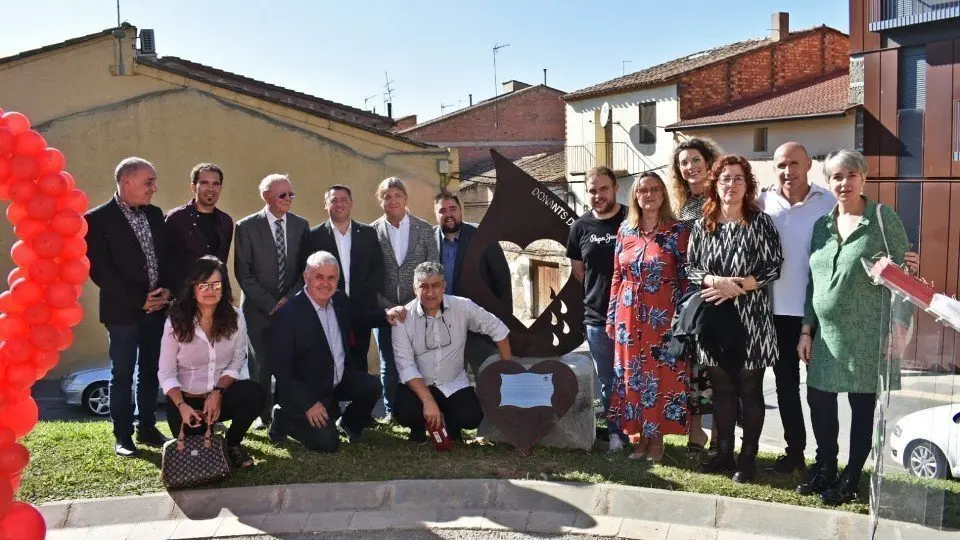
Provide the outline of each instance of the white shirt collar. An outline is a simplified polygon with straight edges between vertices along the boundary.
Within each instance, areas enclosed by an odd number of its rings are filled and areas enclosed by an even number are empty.
[[[337,234],[344,236],[350,236],[352,229],[352,219],[348,224],[346,233],[341,234],[339,229],[336,224],[331,221],[333,220],[328,218],[328,222],[332,230]]]
[[[334,305],[334,300],[332,296],[330,299],[326,307],[321,306],[316,302],[314,300],[310,295],[304,286],[303,293],[308,299],[312,305],[315,311],[322,309],[331,309]]]
[[[800,204],[806,203],[816,196],[817,197],[823,197],[827,190],[815,183],[812,182],[808,184],[808,192]],[[785,207],[791,207],[789,200],[782,194],[782,187],[777,184],[776,188],[769,191],[778,198]]]
[[[402,229],[409,225],[409,214],[405,213],[399,224],[399,226],[395,227],[392,224],[389,219],[385,217],[385,220],[388,226],[393,228],[396,230]]]
[[[278,218],[272,214],[268,207],[264,206],[264,211],[268,219],[269,225],[270,223],[271,228],[275,227],[275,223],[283,218],[283,223],[285,226],[286,220],[285,221],[286,213],[282,218]]]

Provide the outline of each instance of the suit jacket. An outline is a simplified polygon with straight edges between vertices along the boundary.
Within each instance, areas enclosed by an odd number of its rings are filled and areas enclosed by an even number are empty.
[[[439,262],[439,254],[436,240],[433,237],[433,227],[418,217],[408,214],[410,225],[408,249],[403,264],[399,265],[395,256],[387,229],[389,225],[385,214],[370,224],[376,230],[384,261],[384,280],[378,296],[379,307],[386,308],[395,305],[403,305],[414,298],[413,285],[413,275],[415,267],[423,262],[430,261]]]
[[[478,272],[480,278],[503,304],[512,310],[513,306],[510,269],[500,244],[496,243],[487,247],[483,254]],[[453,278],[453,295],[464,296],[460,291],[462,275],[461,274],[463,261],[473,235],[478,228],[463,222],[460,229]],[[440,247],[444,236],[440,226],[434,228],[438,252],[442,254]]]
[[[238,221],[235,230],[235,250],[234,273],[242,291],[241,305],[249,327],[267,325],[270,313],[282,296],[291,297],[303,288],[303,263],[305,259],[300,253],[305,246],[310,227],[304,218],[290,212],[286,213],[286,246],[287,264],[282,287],[277,286],[278,267],[274,234],[266,214],[268,210],[264,209]]]
[[[270,328],[270,364],[277,381],[277,395],[282,408],[296,414],[302,414],[319,401],[329,409],[334,400],[334,360],[319,318],[304,290],[300,291],[277,311]],[[344,369],[358,369],[349,362],[349,336],[352,328],[363,328],[367,329],[386,324],[385,312],[379,309],[369,310],[353,309],[345,293],[337,290],[332,299],[339,325],[343,348],[347,354]]]
[[[187,203],[171,210],[166,215],[168,250],[176,285],[175,293],[179,293],[179,289],[183,286],[190,266],[198,258],[208,255],[214,255],[223,262],[227,262],[234,232],[234,221],[229,215],[218,208],[214,208],[214,212],[219,245],[216,251],[211,251],[206,237],[200,230],[197,224],[200,214],[195,205],[195,201],[191,200]]]
[[[106,324],[136,324],[146,315],[143,307],[150,287],[145,254],[132,228],[115,197],[84,214],[89,228],[85,238],[88,248],[87,255],[91,263],[90,276],[99,289],[99,308],[100,322]],[[148,220],[159,267],[158,287],[173,289],[173,276],[166,251],[165,227],[162,210],[155,205],[147,205],[143,208]]]
[[[383,255],[377,236],[376,230],[371,226],[351,221],[350,278],[350,299],[354,306],[365,309],[377,307],[377,295],[384,283],[384,270]],[[339,290],[346,290],[343,268],[335,238],[332,224],[329,220],[310,230],[307,243],[308,249],[304,250],[304,259],[313,253],[322,250],[333,254],[340,264],[341,268],[338,286]]]

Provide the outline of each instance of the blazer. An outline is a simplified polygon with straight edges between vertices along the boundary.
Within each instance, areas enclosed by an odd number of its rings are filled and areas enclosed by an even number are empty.
[[[235,248],[234,273],[242,291],[241,305],[249,327],[262,326],[268,323],[269,314],[282,296],[290,297],[303,288],[303,258],[301,251],[305,245],[309,229],[307,220],[289,211],[286,215],[287,220],[286,227],[287,265],[282,286],[278,287],[277,278],[278,268],[274,235],[266,214],[268,210],[264,209],[238,221],[235,228]]]
[[[279,309],[274,316],[270,329],[270,364],[277,382],[276,393],[282,408],[296,414],[302,414],[319,401],[329,409],[334,402],[334,361],[321,323],[305,291],[300,291]],[[349,336],[352,328],[362,328],[367,329],[387,324],[384,310],[354,310],[345,292],[337,290],[332,298],[333,306],[337,316],[344,350],[348,354],[343,370],[356,369],[349,360]]]
[[[377,295],[384,283],[384,269],[383,254],[375,228],[351,220],[350,279],[350,300],[356,307],[366,309],[377,307]],[[318,251],[327,251],[335,256],[341,268],[338,289],[346,291],[343,268],[336,242],[332,224],[329,220],[310,230],[307,243],[308,248],[304,250],[304,259]]]
[[[398,265],[387,230],[388,224],[385,214],[370,224],[376,230],[384,261],[384,280],[378,296],[378,303],[381,308],[388,308],[395,305],[403,305],[414,298],[413,285],[413,275],[415,267],[423,262],[430,261],[439,262],[439,253],[436,241],[433,237],[433,227],[423,220],[408,213],[410,224],[408,250],[402,265]]]
[[[511,310],[513,305],[510,269],[502,249],[498,242],[488,246],[484,252],[478,272],[479,277],[490,289],[501,302]],[[478,229],[474,226],[463,222],[460,229],[454,271],[453,295],[464,296],[460,290],[462,277],[461,273],[463,261],[473,235]],[[434,228],[438,252],[442,254],[441,244],[444,236],[440,226]]]
[[[87,255],[90,261],[90,276],[99,289],[99,317],[102,324],[136,324],[146,315],[143,308],[150,287],[145,255],[132,227],[123,213],[116,198],[112,198],[106,202],[88,211],[85,216],[89,228],[85,237],[87,245]],[[158,287],[170,289],[174,286],[173,277],[166,250],[165,227],[162,210],[155,205],[145,205],[143,209],[148,220],[159,267]]]
[[[202,256],[214,255],[226,265],[234,233],[234,221],[229,215],[218,208],[214,208],[217,235],[219,239],[219,247],[215,252],[210,249],[206,238],[197,225],[200,212],[196,209],[195,201],[191,201],[167,212],[165,221],[167,230],[168,252],[170,258],[176,286],[175,294],[182,287],[191,264]]]

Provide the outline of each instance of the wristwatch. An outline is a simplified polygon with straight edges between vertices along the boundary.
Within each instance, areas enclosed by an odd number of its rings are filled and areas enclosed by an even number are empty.
[[[219,386],[214,386],[212,390],[213,391],[218,391],[222,397],[225,391],[225,390],[223,387]]]

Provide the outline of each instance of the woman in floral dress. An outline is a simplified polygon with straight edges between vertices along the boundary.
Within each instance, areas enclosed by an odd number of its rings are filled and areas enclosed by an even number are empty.
[[[685,274],[685,260],[689,234],[686,226],[676,220],[671,209],[665,184],[656,173],[647,173],[633,183],[628,214],[618,233],[614,259],[614,269],[606,330],[615,343],[614,380],[608,419],[636,446],[631,460],[646,456],[658,462],[663,454],[663,434],[687,434],[689,394],[687,361],[667,354],[670,326],[678,300],[690,286]]]

